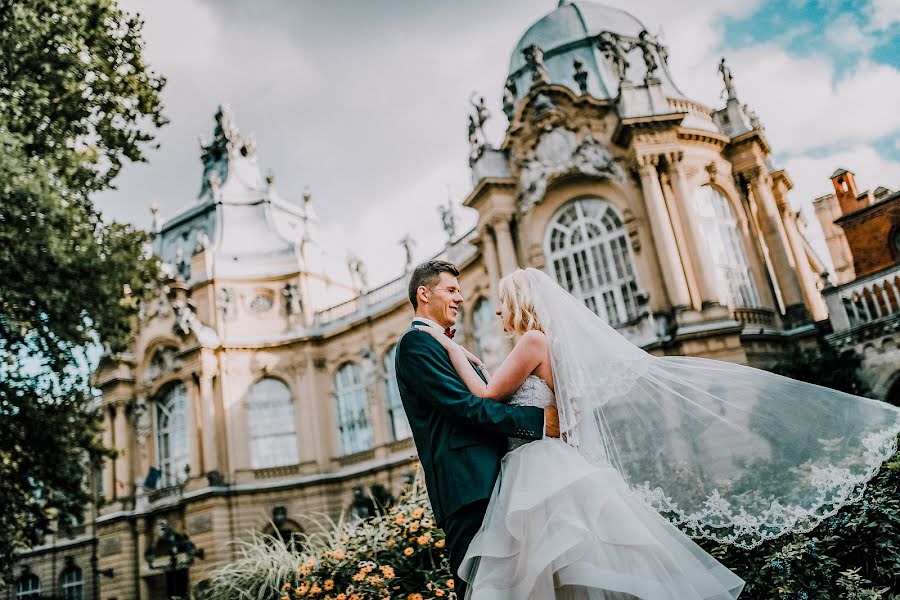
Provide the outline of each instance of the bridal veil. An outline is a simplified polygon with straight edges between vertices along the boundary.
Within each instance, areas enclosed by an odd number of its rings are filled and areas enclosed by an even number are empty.
[[[595,465],[613,465],[636,494],[694,538],[702,537],[747,548],[790,531],[808,531],[843,506],[858,500],[884,461],[895,452],[900,423],[900,409],[878,401],[791,379],[752,367],[697,357],[652,355],[634,345],[538,269],[526,269],[538,318],[549,339],[560,424],[565,440]]]

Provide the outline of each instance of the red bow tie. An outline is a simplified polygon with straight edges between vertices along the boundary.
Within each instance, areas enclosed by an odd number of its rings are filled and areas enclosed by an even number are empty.
[[[448,338],[453,339],[456,331],[455,329],[451,329],[448,327],[449,328],[445,328],[444,333]]]

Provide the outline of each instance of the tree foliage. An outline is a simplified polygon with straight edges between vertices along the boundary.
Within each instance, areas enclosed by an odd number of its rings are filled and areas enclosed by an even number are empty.
[[[85,476],[105,452],[99,442],[98,410],[87,381],[86,348],[103,340],[115,351],[126,346],[132,317],[157,267],[143,250],[148,235],[124,224],[105,223],[91,201],[91,194],[110,188],[125,161],[142,161],[156,129],[165,123],[159,95],[165,80],[149,71],[142,57],[141,21],[119,9],[114,0],[62,0],[50,4],[36,0],[0,0],[0,173],[0,420],[0,565],[9,566],[15,548],[37,542],[51,526],[63,531],[80,519],[89,495]]]

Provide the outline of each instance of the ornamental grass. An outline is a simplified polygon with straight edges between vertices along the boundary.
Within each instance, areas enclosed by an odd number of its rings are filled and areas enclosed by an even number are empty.
[[[298,543],[256,533],[247,541],[236,542],[239,554],[236,561],[217,571],[202,597],[219,600],[288,600],[303,599],[328,600],[448,600],[455,597],[443,532],[436,526],[421,476],[417,477],[394,506],[382,510],[375,516],[365,520],[350,520],[343,516],[337,521],[321,516],[322,531],[300,535]]]

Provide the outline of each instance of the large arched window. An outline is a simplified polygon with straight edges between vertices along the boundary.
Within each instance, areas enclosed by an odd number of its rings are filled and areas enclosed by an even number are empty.
[[[16,585],[16,600],[29,600],[41,598],[41,586],[39,577],[33,573],[26,573],[19,578]]]
[[[81,569],[73,565],[64,569],[60,576],[60,592],[62,600],[84,600],[84,581]]]
[[[366,389],[360,367],[353,363],[345,363],[338,370],[335,376],[335,388],[338,428],[341,451],[344,455],[371,449],[373,441],[372,433],[368,416],[368,411]]]
[[[638,316],[638,288],[631,251],[620,216],[609,202],[596,198],[573,200],[559,210],[550,223],[545,242],[545,249],[552,273],[559,284],[580,300],[591,310],[612,325],[623,323]]]
[[[290,391],[286,384],[276,378],[264,378],[255,383],[250,389],[247,397],[250,443],[250,453],[251,467],[255,469],[297,464],[299,461],[293,402]]]
[[[488,297],[483,297],[476,302],[472,313],[473,327],[473,343],[475,354],[489,367],[494,367],[500,362],[502,350],[502,329],[497,316],[494,303]]]
[[[395,363],[397,345],[395,344],[385,354],[383,367],[387,415],[392,440],[400,440],[410,437],[411,431],[401,400],[396,376]]]
[[[160,473],[160,482],[163,487],[174,485],[186,479],[185,468],[189,463],[188,438],[186,413],[187,407],[187,396],[184,384],[178,383],[167,389],[163,396],[156,402],[157,454],[157,462]]]
[[[698,187],[694,196],[698,215],[702,241],[714,263],[720,301],[732,308],[745,307],[758,307],[760,303],[758,293],[753,281],[742,237],[735,214],[729,201],[720,191],[708,184]]]

